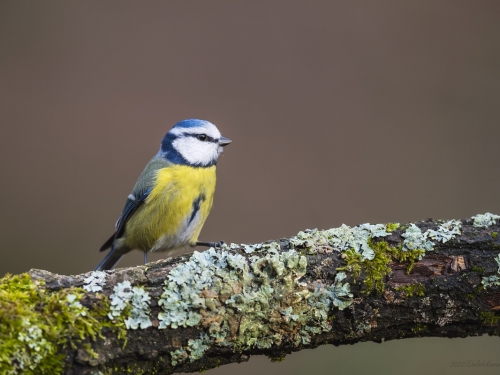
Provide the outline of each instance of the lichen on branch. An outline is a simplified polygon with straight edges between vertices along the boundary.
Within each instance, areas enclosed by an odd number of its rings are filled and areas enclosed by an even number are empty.
[[[483,214],[468,220],[428,221],[403,225],[397,223],[340,227],[326,230],[305,230],[290,238],[258,244],[233,244],[184,257],[170,258],[143,266],[74,276],[55,275],[45,271],[32,270],[29,275],[7,276],[0,281],[0,374],[92,374],[149,373],[168,374],[178,371],[197,371],[232,362],[247,360],[249,355],[266,354],[272,358],[282,358],[287,353],[325,343],[346,344],[362,340],[374,340],[421,336],[460,336],[485,333],[498,335],[500,303],[500,240],[497,236],[499,215]]]

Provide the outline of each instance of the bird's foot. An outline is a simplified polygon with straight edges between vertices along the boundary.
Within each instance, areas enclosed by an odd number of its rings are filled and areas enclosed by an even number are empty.
[[[200,246],[218,248],[222,248],[222,246],[226,243],[223,241],[219,241],[221,242],[196,242],[195,246]]]
[[[147,263],[148,254],[147,251],[144,251],[144,264],[148,264]]]

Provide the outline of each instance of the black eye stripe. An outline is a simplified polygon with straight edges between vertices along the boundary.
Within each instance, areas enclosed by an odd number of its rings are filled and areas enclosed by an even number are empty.
[[[209,142],[218,143],[218,140],[215,139],[205,134],[202,134],[206,136],[206,140],[205,138],[204,142]],[[199,139],[198,136],[201,134],[184,133],[183,136],[192,137]]]

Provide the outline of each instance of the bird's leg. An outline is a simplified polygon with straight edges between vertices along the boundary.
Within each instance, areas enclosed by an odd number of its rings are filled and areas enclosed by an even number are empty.
[[[213,247],[216,248],[222,248],[222,246],[226,243],[223,241],[219,241],[221,242],[196,242],[195,246]]]
[[[147,251],[144,251],[144,264],[147,264]]]

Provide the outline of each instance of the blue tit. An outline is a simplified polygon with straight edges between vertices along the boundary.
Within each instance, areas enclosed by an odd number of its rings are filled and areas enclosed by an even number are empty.
[[[159,151],[146,166],[136,183],[115,226],[115,232],[99,251],[111,250],[96,268],[96,270],[105,270],[113,268],[123,255],[135,249],[144,251],[146,261],[148,251],[167,251],[189,245],[212,246],[216,243],[208,243],[197,242],[199,234],[212,206],[216,182],[216,162],[224,147],[232,141],[222,136],[216,126],[205,120],[189,119],[178,122],[163,138]]]

